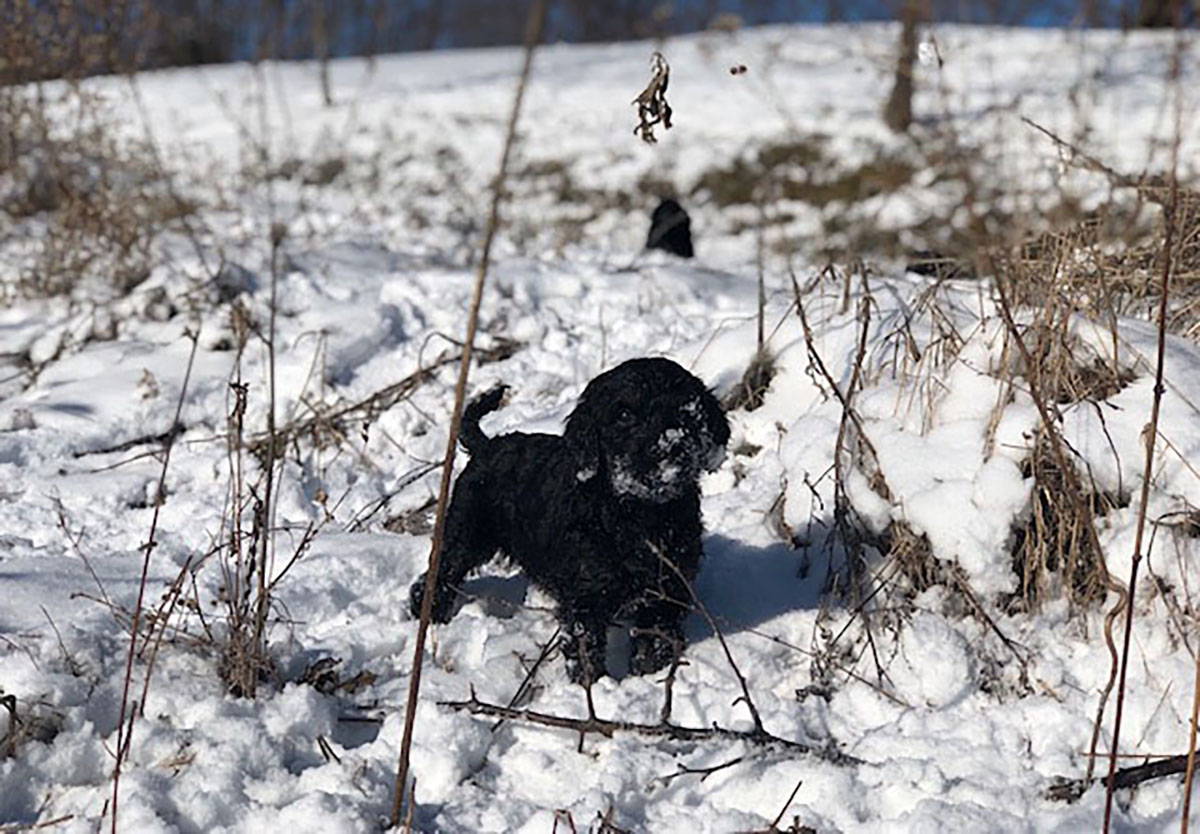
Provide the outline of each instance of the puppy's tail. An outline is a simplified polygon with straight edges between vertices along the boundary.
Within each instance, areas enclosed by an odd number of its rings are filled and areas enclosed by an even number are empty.
[[[463,415],[459,440],[462,445],[472,456],[484,450],[491,439],[480,429],[479,422],[484,416],[503,405],[508,388],[505,384],[497,386],[478,396],[466,406]]]

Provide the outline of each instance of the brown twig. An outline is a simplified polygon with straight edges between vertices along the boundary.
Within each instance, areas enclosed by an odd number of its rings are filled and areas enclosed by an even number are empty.
[[[813,331],[808,321],[802,302],[802,295],[796,275],[790,271],[795,301],[795,308],[805,335],[809,358],[830,387],[835,397],[841,405],[846,418],[853,423],[861,442],[871,454],[873,458],[877,458],[874,446],[870,441],[858,415],[850,406],[849,399],[852,393],[843,394],[814,345]],[[865,332],[860,341],[865,340]]]
[[[1196,655],[1193,699],[1189,726],[1189,739],[1185,773],[1184,801],[1181,819],[1181,834],[1187,834],[1189,825],[1191,795],[1194,779],[1196,759],[1197,737],[1197,726],[1200,715],[1200,654]]]
[[[361,412],[364,420],[369,420],[392,407],[434,376],[439,368],[462,361],[463,352],[442,354],[429,365],[420,367],[415,371],[402,379],[375,392],[364,398],[322,414],[289,423],[277,429],[274,436],[277,446],[282,447],[296,437],[314,432],[323,425],[334,424]],[[509,357],[520,347],[520,343],[502,339],[497,345],[489,349],[473,348],[472,353],[478,357],[478,361],[498,361]],[[268,442],[270,435],[263,434],[250,441],[249,449],[254,452],[261,450]]]
[[[152,552],[156,544],[157,527],[161,509],[166,499],[165,486],[175,435],[168,435],[163,451],[163,456],[148,537],[143,547],[143,559],[136,600],[131,620],[129,649],[127,653],[117,729],[117,750],[113,773],[111,834],[117,834],[119,788],[121,768],[131,742],[133,725],[135,716],[131,714],[126,721],[129,704],[129,693],[132,682],[133,666]],[[185,333],[192,343],[182,385],[171,426],[180,425],[180,418],[188,389],[199,342],[199,327],[195,330],[188,329]]]
[[[714,618],[694,590],[692,584],[675,563],[663,553],[654,543],[647,543],[656,554],[661,562],[675,573],[690,596],[692,604],[701,614],[713,630],[721,646],[727,661],[735,675],[743,693],[741,698],[750,713],[756,732],[765,732],[760,714],[750,694],[748,685],[729,648],[722,631]]]
[[[257,594],[254,616],[251,671],[245,677],[246,690],[244,694],[253,699],[256,695],[259,671],[264,665],[267,652],[266,621],[271,599],[266,580],[273,564],[275,539],[273,533],[275,469],[280,450],[279,445],[273,441],[276,436],[276,321],[278,313],[278,287],[280,271],[280,249],[286,234],[286,226],[274,220],[274,200],[269,196],[271,219],[269,232],[271,281],[269,304],[269,320],[265,343],[267,351],[268,393],[266,420],[268,437],[273,440],[268,445],[262,464],[264,477],[262,533],[258,541]]]
[[[542,664],[548,659],[557,646],[557,641],[562,629],[557,627],[550,639],[542,646],[538,656],[527,671],[521,683],[509,701],[507,706],[511,708],[517,706],[529,694],[530,686]],[[497,731],[504,723],[503,719],[496,722],[491,728],[492,732]]]
[[[173,440],[187,428],[181,424],[177,423],[164,432],[139,436],[110,446],[95,449],[77,450],[72,453],[73,457],[78,458],[91,455],[101,455],[125,451],[146,444],[161,446]]]
[[[1111,782],[1116,790],[1135,786],[1156,779],[1186,772],[1188,754],[1182,754],[1164,758],[1158,761],[1120,769],[1106,777],[1100,777],[1077,779],[1061,779],[1043,792],[1047,799],[1058,801],[1074,801],[1081,797],[1091,786],[1103,782]]]
[[[489,265],[492,244],[500,223],[499,211],[504,194],[509,161],[516,136],[516,129],[536,47],[541,38],[546,18],[547,0],[538,0],[530,9],[527,21],[523,64],[510,114],[498,172],[494,182],[489,218],[481,249],[468,316],[466,335],[464,339],[439,493],[435,523],[420,615],[414,643],[414,657],[410,677],[403,735],[395,784],[391,821],[394,827],[401,823],[426,636],[431,618],[432,604],[440,559],[445,520],[458,436],[460,431],[472,351],[475,340],[481,302]]]
[[[699,776],[699,781],[703,783],[708,778],[716,773],[746,761],[747,756],[739,756],[713,766],[696,768],[680,764],[677,767],[676,772],[659,777],[653,781],[665,786],[677,779],[686,776]]]
[[[1157,353],[1150,419],[1141,436],[1145,444],[1145,456],[1135,536],[1134,551],[1131,562],[1116,709],[1107,784],[1103,830],[1110,832],[1117,757],[1123,715],[1137,579],[1142,550],[1161,404],[1164,392],[1163,378],[1164,374],[1168,306],[1178,191],[1177,167],[1181,132],[1180,93],[1180,45],[1178,39],[1179,1],[1175,0],[1174,7],[1177,30],[1177,43],[1172,58],[1171,70],[1177,94],[1174,137],[1169,178],[1169,194],[1164,210],[1165,229],[1162,256],[1161,284],[1157,325]],[[1190,810],[1190,792],[1184,798],[1184,827]],[[1188,754],[1193,766],[1188,769],[1188,790],[1194,768],[1194,747]]]
[[[480,701],[473,694],[468,701],[438,701],[439,706],[475,715],[500,718],[584,734],[594,734],[609,738],[620,732],[684,742],[711,740],[742,741],[762,747],[776,748],[812,757],[838,765],[860,765],[863,761],[839,750],[831,743],[822,748],[783,738],[764,730],[756,729],[742,731],[723,728],[715,724],[708,727],[696,728],[666,723],[646,724],[638,722],[609,720],[596,717],[576,718],[551,714],[525,709],[515,709]]]
[[[803,783],[803,779],[799,779],[785,803],[769,827],[772,831],[776,830],[788,808],[790,807]]]
[[[9,713],[9,719],[8,728],[2,750],[0,750],[0,758],[11,758],[15,753],[20,721],[17,712],[17,701],[16,696],[10,694],[0,695],[0,706],[4,707]]]
[[[1052,131],[1024,116],[1020,116],[1022,122],[1046,136],[1061,149],[1069,151],[1083,160],[1088,168],[1104,174],[1115,185],[1126,187],[1138,188],[1141,184],[1138,180],[1121,173],[1107,165],[1100,160],[1084,151],[1072,143],[1062,138]]]
[[[48,820],[28,825],[16,823],[0,825],[0,834],[17,834],[21,832],[42,830],[69,822],[75,819],[75,814],[67,814]]]

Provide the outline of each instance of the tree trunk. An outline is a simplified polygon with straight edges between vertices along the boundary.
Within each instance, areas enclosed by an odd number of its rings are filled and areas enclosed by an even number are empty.
[[[1136,22],[1136,26],[1140,28],[1164,28],[1173,26],[1172,11],[1172,0],[1140,0]]]
[[[333,105],[329,72],[330,52],[330,22],[328,12],[324,0],[319,0],[313,7],[313,30],[312,35],[314,54],[319,63],[319,71],[321,88],[325,105],[328,107]]]
[[[906,0],[901,12],[901,21],[902,25],[896,74],[892,92],[884,109],[883,116],[886,125],[895,132],[902,133],[907,131],[913,120],[912,101],[914,90],[914,81],[913,74],[916,61],[917,43],[917,25],[920,15],[919,0]]]

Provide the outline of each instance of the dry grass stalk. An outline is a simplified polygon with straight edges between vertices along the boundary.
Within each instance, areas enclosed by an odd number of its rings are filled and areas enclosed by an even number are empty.
[[[275,470],[277,459],[281,461],[283,456],[278,453],[278,444],[270,442],[262,465],[265,479],[262,501],[262,512],[255,515],[256,521],[260,521],[260,530],[255,577],[257,587],[251,656],[255,674],[248,675],[245,681],[247,688],[245,694],[251,698],[255,697],[258,678],[257,669],[267,666],[266,623],[270,600],[267,583],[274,557],[274,541],[273,530]],[[266,338],[268,382],[266,420],[268,437],[274,438],[276,433],[276,321],[278,310],[278,286],[280,271],[280,248],[284,239],[286,226],[272,219],[269,230],[271,279],[268,328]]]
[[[887,529],[885,536],[889,544],[884,564],[895,563],[901,576],[906,579],[913,594],[918,594],[933,586],[946,581],[945,567],[934,557],[928,537],[922,534],[917,534],[907,522],[893,522]]]
[[[143,560],[130,631],[130,643],[126,659],[117,730],[117,748],[113,772],[112,809],[112,833],[117,834],[119,787],[122,766],[130,748],[135,720],[144,708],[144,703],[129,705],[129,694],[132,681],[133,667],[142,615],[151,556],[156,543],[157,529],[161,508],[166,498],[166,482],[175,436],[169,433],[163,451],[163,457],[155,497],[155,503],[147,540],[143,547]],[[172,423],[174,425],[179,423],[199,343],[199,329],[186,332],[192,344]]]
[[[1116,767],[1123,713],[1136,589],[1153,469],[1161,403],[1164,390],[1163,385],[1170,286],[1173,262],[1173,245],[1178,194],[1177,178],[1179,145],[1181,141],[1182,95],[1180,76],[1182,41],[1177,37],[1171,64],[1176,101],[1168,200],[1165,206],[1165,228],[1161,259],[1161,279],[1157,326],[1157,349],[1153,395],[1149,422],[1143,432],[1145,455],[1135,537],[1126,604],[1121,663],[1106,791],[1104,832],[1110,831],[1112,806],[1115,790]],[[1187,782],[1190,789],[1194,760],[1194,747],[1189,750],[1189,770]],[[1186,794],[1184,805],[1185,826],[1190,807],[1190,794]]]
[[[26,88],[0,87],[0,119],[5,125],[5,136],[0,139],[0,187],[9,195],[0,201],[0,209],[18,229],[29,228],[37,246],[21,263],[14,283],[4,289],[28,297],[66,294],[88,281],[121,296],[148,277],[151,265],[151,247],[164,223],[190,211],[192,206],[175,206],[155,171],[143,161],[140,146],[129,147],[118,141],[102,98],[75,85],[63,85],[38,95]],[[50,118],[52,108],[66,105],[80,114],[65,126]],[[31,232],[35,225],[42,231],[36,239]]]
[[[505,184],[522,104],[536,48],[541,39],[546,17],[547,0],[539,0],[531,7],[527,21],[524,60],[509,119],[498,172],[495,178],[488,223],[481,248],[468,317],[439,492],[436,517],[423,599],[416,637],[405,716],[405,723],[395,784],[391,820],[392,827],[401,825],[417,702],[419,693],[425,641],[430,621],[444,528],[458,437],[463,412],[472,351],[475,340],[482,297],[488,271],[492,244],[500,224],[500,205],[505,193]]]

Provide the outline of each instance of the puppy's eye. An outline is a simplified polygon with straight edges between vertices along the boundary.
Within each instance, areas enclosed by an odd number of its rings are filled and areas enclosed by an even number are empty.
[[[631,409],[625,406],[623,406],[618,408],[616,415],[616,422],[623,424],[628,424],[634,420],[634,415]]]

